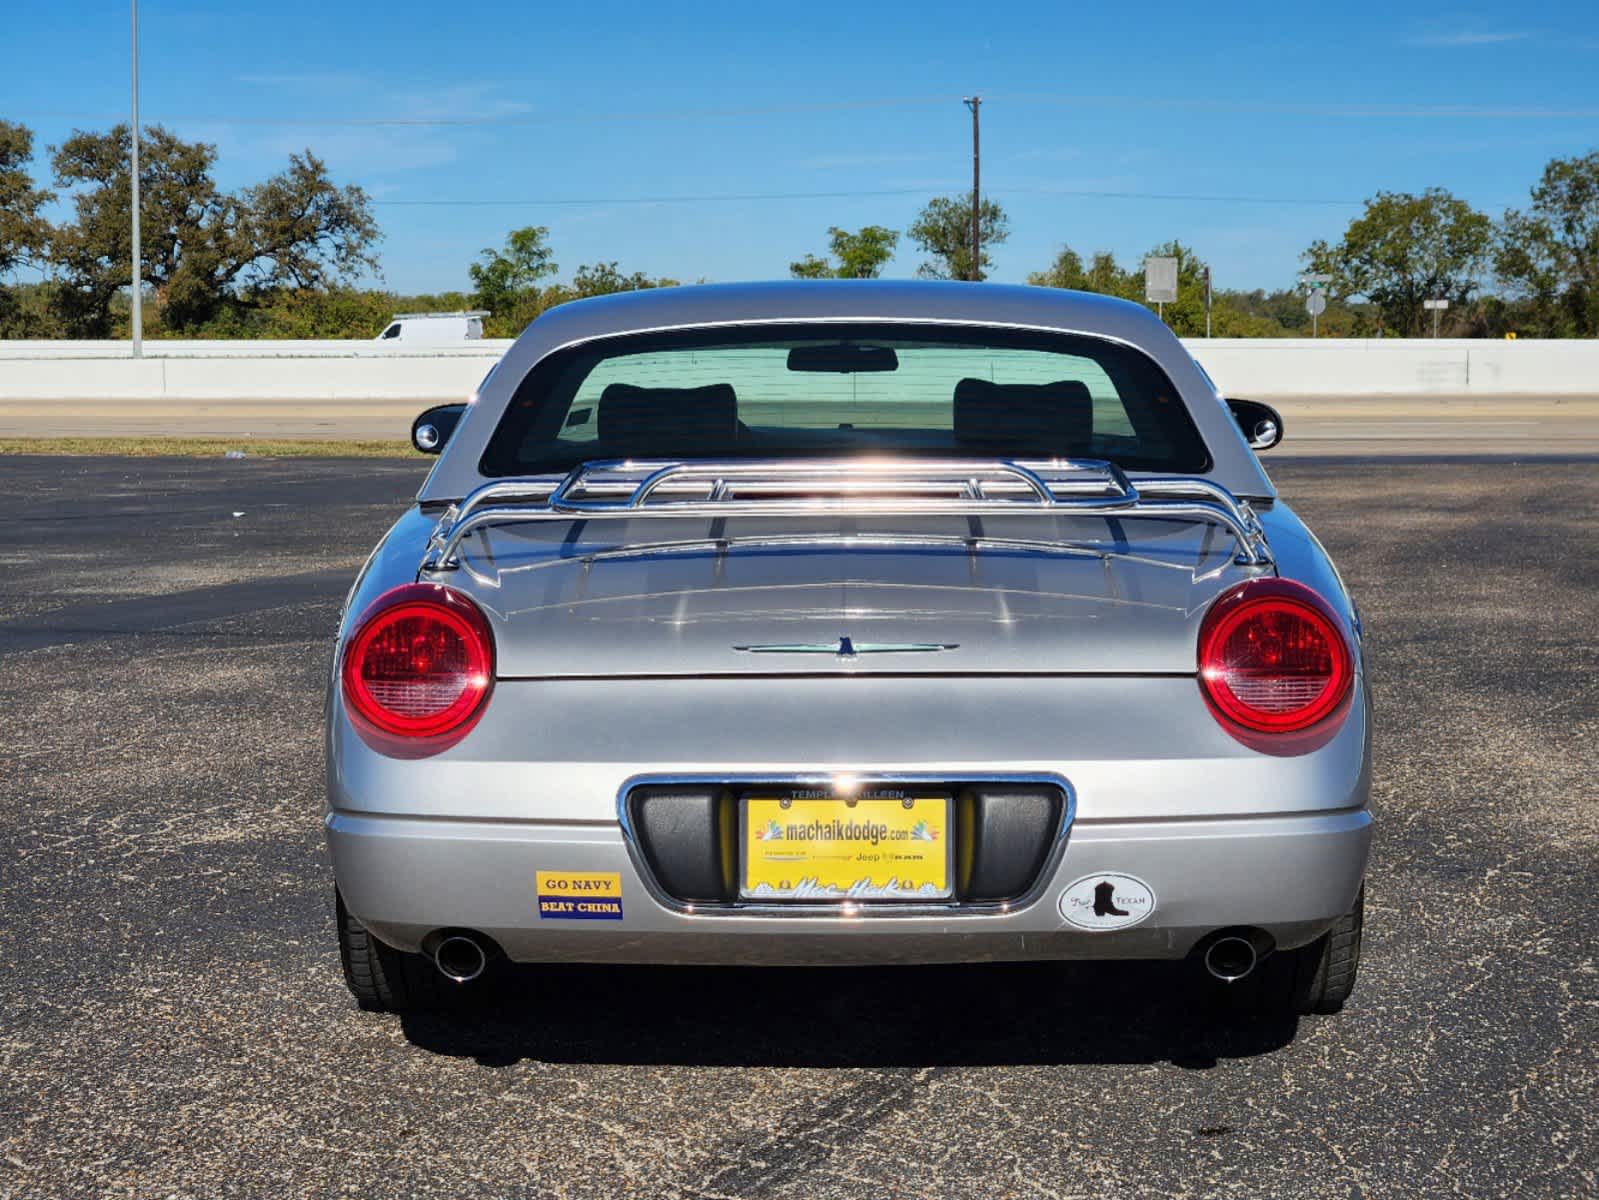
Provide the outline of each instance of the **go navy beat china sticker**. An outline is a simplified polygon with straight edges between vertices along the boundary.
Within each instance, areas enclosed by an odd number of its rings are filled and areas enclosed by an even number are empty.
[[[1127,928],[1137,924],[1152,914],[1156,907],[1155,895],[1149,885],[1132,876],[1114,873],[1105,873],[1082,877],[1067,887],[1060,895],[1058,905],[1061,916],[1074,927],[1090,931],[1108,931]]]
[[[537,871],[536,876],[538,914],[541,919],[606,920],[621,920],[623,916],[621,878],[618,872]]]

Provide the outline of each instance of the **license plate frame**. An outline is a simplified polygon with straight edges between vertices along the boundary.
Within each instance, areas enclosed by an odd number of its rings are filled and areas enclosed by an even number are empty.
[[[890,906],[919,903],[948,904],[955,900],[954,864],[955,818],[953,790],[932,786],[882,786],[850,794],[824,788],[749,787],[738,796],[737,898],[745,903],[842,905],[852,903]],[[790,817],[779,829],[790,832],[799,824],[816,834],[802,839],[781,837],[755,839],[753,825],[775,820],[780,814]],[[792,859],[792,878],[772,877],[783,864],[771,847],[756,853],[758,843],[784,841],[809,852]],[[864,836],[840,838],[824,832],[838,827],[833,821],[858,828]],[[884,827],[882,839],[873,845],[865,835],[873,825]],[[824,847],[838,853],[817,855],[814,849]]]

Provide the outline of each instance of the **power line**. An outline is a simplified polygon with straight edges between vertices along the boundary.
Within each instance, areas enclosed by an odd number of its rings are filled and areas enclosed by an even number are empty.
[[[388,207],[575,207],[864,198],[960,191],[966,184],[929,184],[912,187],[864,190],[679,194],[625,197],[481,198],[374,199],[372,205]],[[1361,207],[1366,200],[1292,196],[1281,197],[1059,188],[1048,186],[1003,187],[1003,192],[1089,199],[1141,200],[1163,202],[1251,204],[1277,206],[1334,207]]]
[[[1379,103],[1346,104],[1320,103],[1240,102],[1187,97],[1167,98],[1115,95],[1085,95],[1038,93],[992,93],[987,98],[1017,105],[1078,105],[1111,108],[1220,112],[1244,114],[1371,118],[1535,120],[1548,119],[1599,119],[1599,109],[1583,109],[1436,104],[1418,105]]]
[[[513,113],[468,117],[409,118],[261,117],[214,114],[159,114],[148,118],[153,121],[303,127],[405,128],[552,125],[621,122],[654,122],[704,118],[711,119],[851,111],[944,103],[950,98],[944,94],[842,101],[681,109],[605,112]],[[24,115],[27,120],[47,119],[92,121],[121,120],[121,115],[100,113],[43,111]]]
[[[1148,192],[1125,190],[1099,190],[1058,188],[1045,186],[1006,187],[1005,192],[1013,192],[1086,198],[1206,203],[1254,204],[1271,206],[1314,207],[1361,207],[1367,200],[1300,196],[1281,197],[1217,194]]]
[[[167,113],[147,116],[153,122],[313,128],[446,128],[503,127],[723,119],[938,105],[948,103],[954,95],[940,94],[821,102],[650,111],[519,113],[456,117],[267,117],[226,114]],[[1034,93],[986,94],[988,101],[1000,100],[1011,106],[1078,106],[1107,109],[1193,111],[1361,119],[1528,120],[1599,120],[1599,109],[1449,105],[1261,103],[1178,98]],[[20,114],[19,120],[122,121],[122,114],[43,110]]]
[[[950,190],[939,185],[886,189],[801,192],[683,194],[631,197],[591,198],[489,198],[375,199],[370,202],[376,206],[399,207],[580,207],[614,205],[652,205],[661,204],[797,200],[912,195],[922,195],[931,191]]]

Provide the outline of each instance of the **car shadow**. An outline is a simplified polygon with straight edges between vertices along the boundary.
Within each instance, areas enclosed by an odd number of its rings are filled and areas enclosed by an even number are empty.
[[[1028,963],[879,968],[612,967],[567,965],[502,968],[494,981],[445,1011],[408,1014],[402,1019],[406,1037],[421,1049],[501,1068],[525,1060],[555,1063],[802,1067],[896,1067],[1169,1062],[1187,1069],[1209,1069],[1221,1061],[1267,1054],[1293,1041],[1297,1020],[1236,1015],[1189,963]]]

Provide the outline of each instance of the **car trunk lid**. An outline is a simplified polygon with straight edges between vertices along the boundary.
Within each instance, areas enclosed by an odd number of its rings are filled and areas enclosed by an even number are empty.
[[[529,522],[486,527],[462,543],[459,569],[437,577],[477,599],[494,624],[501,677],[575,677],[860,672],[929,673],[1193,674],[1198,620],[1220,590],[1259,571],[1234,563],[1235,543],[1226,531],[1204,522],[1041,514],[996,517],[724,518],[624,518]]]

